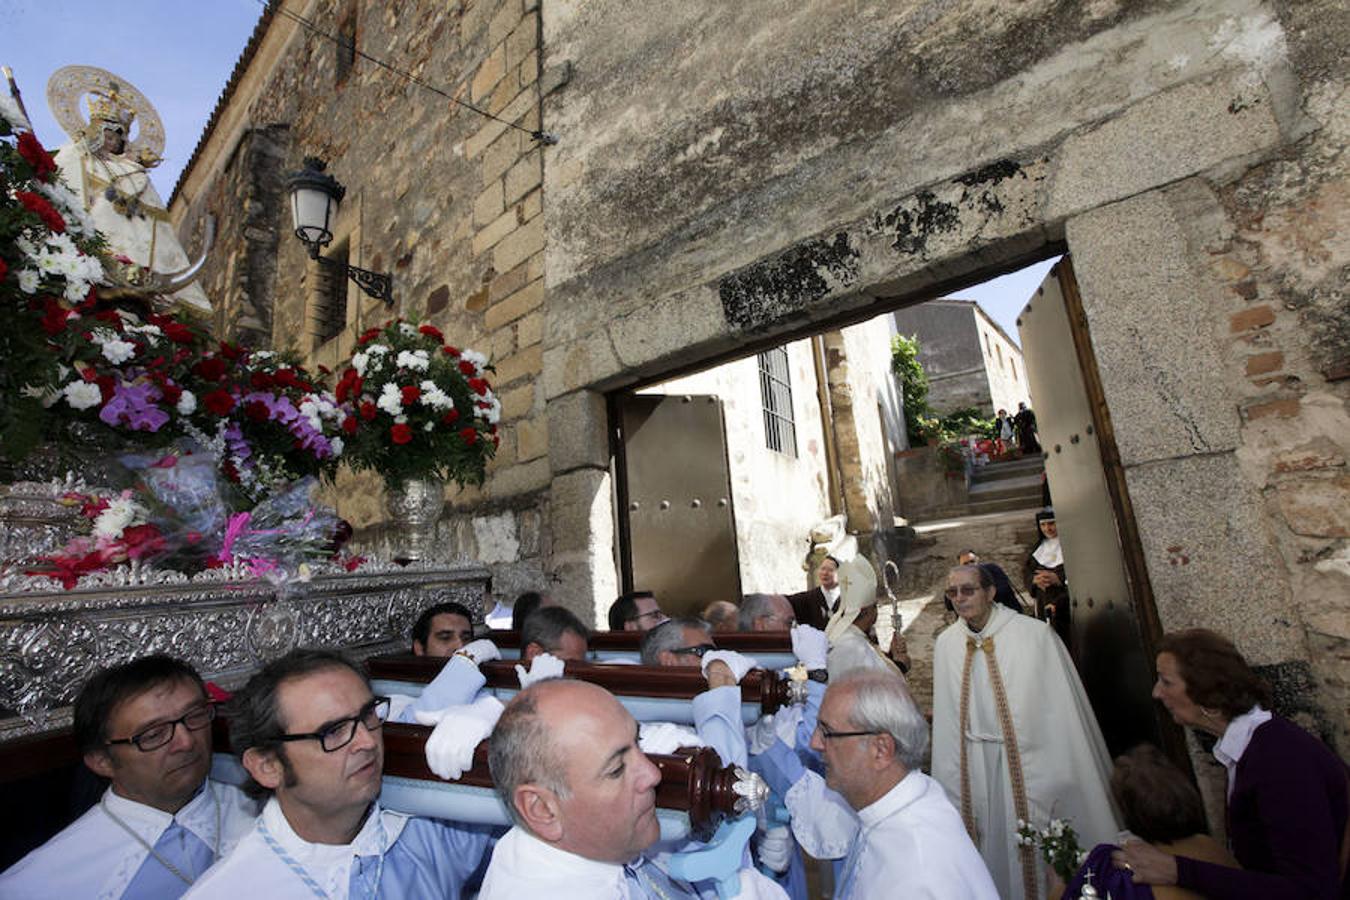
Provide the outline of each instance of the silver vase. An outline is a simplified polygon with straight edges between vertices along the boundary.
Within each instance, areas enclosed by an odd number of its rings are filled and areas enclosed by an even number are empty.
[[[435,527],[444,509],[444,482],[434,478],[408,478],[388,488],[386,492],[386,508],[390,524],[396,528],[396,540],[395,559],[417,561],[429,560],[432,556]]]

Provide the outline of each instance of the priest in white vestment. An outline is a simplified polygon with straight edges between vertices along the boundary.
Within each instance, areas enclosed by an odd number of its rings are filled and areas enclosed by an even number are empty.
[[[1016,831],[1019,818],[1043,828],[1050,818],[1068,819],[1084,848],[1116,841],[1120,826],[1109,792],[1111,765],[1101,732],[1066,649],[1048,624],[995,604],[995,589],[987,573],[975,565],[952,569],[946,592],[960,618],[939,636],[935,646],[932,773],[954,802],[1005,900],[1031,900],[1045,897],[1045,877],[1035,850],[1017,845]]]
[[[827,665],[829,677],[834,679],[849,671],[860,668],[883,671],[903,678],[900,668],[870,640],[869,635],[877,620],[876,576],[871,563],[859,554],[839,564],[838,573],[840,594],[837,607],[827,623],[825,632],[829,642]]]

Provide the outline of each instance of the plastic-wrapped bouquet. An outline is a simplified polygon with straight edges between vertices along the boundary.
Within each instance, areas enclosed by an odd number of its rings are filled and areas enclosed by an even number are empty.
[[[485,376],[494,370],[482,354],[448,345],[440,331],[430,324],[415,325],[399,318],[363,333],[335,388],[335,399],[351,409],[341,426],[347,438],[345,460],[354,469],[374,469],[391,485],[409,478],[437,478],[478,485],[483,481],[486,462],[495,452],[500,404]]]

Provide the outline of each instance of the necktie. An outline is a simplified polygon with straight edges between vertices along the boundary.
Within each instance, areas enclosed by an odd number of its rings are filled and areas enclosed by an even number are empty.
[[[640,896],[652,900],[679,900],[679,898],[698,898],[699,894],[690,884],[674,879],[648,860],[639,858],[635,863],[624,866],[625,878],[629,884],[637,888]]]
[[[175,820],[162,834],[122,895],[122,900],[161,900],[180,897],[190,886],[183,878],[195,880],[214,862],[214,852],[201,838]]]

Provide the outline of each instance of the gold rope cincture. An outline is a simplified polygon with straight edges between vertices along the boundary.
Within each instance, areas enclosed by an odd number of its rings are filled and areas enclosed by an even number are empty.
[[[1021,761],[1012,718],[994,651],[994,638],[968,638],[962,677],[962,693],[959,710],[961,735],[960,760],[961,812],[968,834],[974,842],[978,842],[971,792],[968,759],[969,703],[971,674],[976,650],[984,650],[1000,724],[1013,794],[1015,812],[1019,820],[1030,821]],[[1030,899],[1038,896],[1035,860],[1033,848],[1019,844],[1018,848],[1022,866],[1025,895]]]

